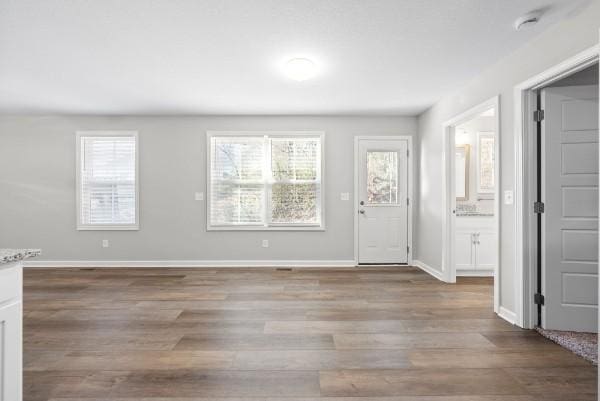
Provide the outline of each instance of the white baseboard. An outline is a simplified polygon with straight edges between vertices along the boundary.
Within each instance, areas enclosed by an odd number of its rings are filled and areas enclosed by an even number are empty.
[[[501,306],[500,305],[498,312],[498,316],[499,316],[503,319],[512,324],[515,325],[516,323],[517,318],[515,313]]]
[[[412,265],[417,267],[441,281],[445,281],[443,279],[442,272],[428,265],[421,261],[417,260],[412,260]]]
[[[246,267],[355,267],[355,260],[168,260],[146,261],[99,261],[81,260],[59,261],[28,260],[24,262],[24,267],[29,268],[62,268],[85,267],[110,268],[127,268],[144,267],[163,268],[172,267],[223,268]]]
[[[474,270],[457,270],[456,272],[456,276],[459,277],[493,277],[494,275],[494,271],[492,270],[476,270],[472,269]]]

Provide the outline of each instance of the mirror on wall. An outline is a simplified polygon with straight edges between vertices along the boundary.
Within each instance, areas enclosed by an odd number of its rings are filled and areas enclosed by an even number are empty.
[[[478,132],[477,137],[478,142],[477,167],[477,192],[480,194],[493,194],[495,190],[495,173],[494,168],[495,162],[494,158],[495,138],[493,132]]]
[[[466,144],[456,146],[455,166],[456,172],[456,201],[466,201],[469,197],[469,170],[470,150],[470,146]]]

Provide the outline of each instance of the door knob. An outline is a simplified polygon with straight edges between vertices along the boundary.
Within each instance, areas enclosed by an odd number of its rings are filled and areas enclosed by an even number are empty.
[[[360,201],[359,203],[361,206],[364,205],[364,201]]]
[[[359,210],[360,215],[361,214],[365,214],[365,210]]]

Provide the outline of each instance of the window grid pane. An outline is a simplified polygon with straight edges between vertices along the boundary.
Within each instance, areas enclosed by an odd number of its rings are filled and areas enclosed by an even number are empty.
[[[213,137],[211,141],[211,201],[210,220],[212,225],[264,225],[264,163],[265,153],[263,137],[251,137]]]

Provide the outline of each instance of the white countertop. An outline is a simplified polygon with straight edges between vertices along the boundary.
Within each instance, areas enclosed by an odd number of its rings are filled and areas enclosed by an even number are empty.
[[[14,262],[21,261],[25,259],[37,256],[41,254],[41,249],[14,249],[0,248],[0,265]]]

